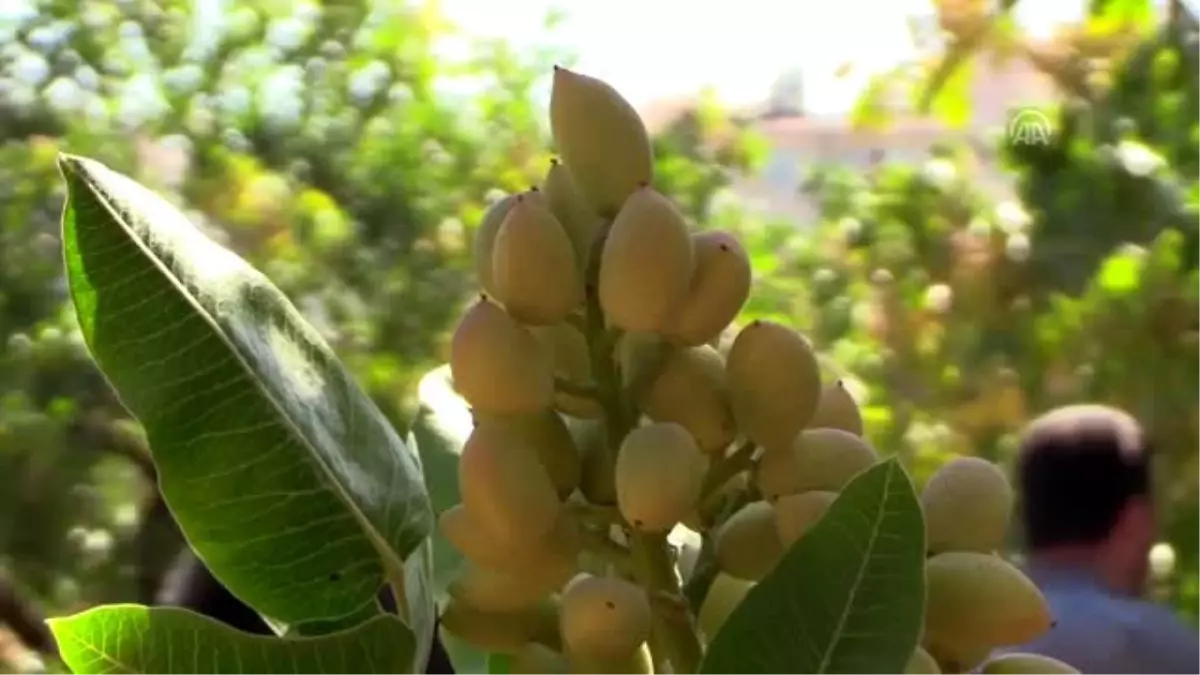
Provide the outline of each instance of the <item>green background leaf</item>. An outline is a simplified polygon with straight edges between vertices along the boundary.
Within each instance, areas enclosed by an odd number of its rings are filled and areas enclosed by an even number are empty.
[[[443,365],[429,371],[420,381],[418,388],[419,408],[410,429],[410,445],[415,445],[420,455],[435,516],[460,502],[457,474],[461,451],[473,427],[469,406],[452,388],[448,365]],[[447,587],[463,563],[463,556],[436,530],[430,539],[433,547],[433,590],[439,601],[444,600]],[[473,673],[488,672],[489,655],[444,632],[441,639],[457,671]]]
[[[511,655],[505,654],[490,654],[487,661],[487,672],[491,675],[508,675],[511,673],[512,659]]]
[[[776,568],[750,591],[712,641],[700,671],[706,673],[902,673],[919,637],[923,621],[925,533],[922,514],[912,482],[894,457],[860,473],[843,490],[822,519],[790,548]]]
[[[125,404],[146,428],[163,494],[189,542],[221,582],[255,609],[286,624],[344,616],[373,601],[385,578],[385,567],[399,576],[403,563],[431,532],[432,517],[419,462],[319,336],[278,289],[243,260],[204,236],[166,201],[130,179],[91,160],[63,155],[59,162],[70,191],[63,219],[63,242],[72,297],[86,344]]]
[[[48,622],[59,644],[63,660],[74,673],[380,673],[409,672],[416,644],[409,629],[394,616],[379,616],[355,628],[330,635],[305,638],[279,638],[246,634],[191,611],[165,607],[151,608],[135,605],[109,605]]]

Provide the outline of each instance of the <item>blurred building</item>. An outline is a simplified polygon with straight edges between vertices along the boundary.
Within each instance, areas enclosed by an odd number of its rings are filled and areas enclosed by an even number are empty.
[[[980,176],[984,188],[1000,195],[1008,192],[1011,182],[987,154],[995,135],[1002,132],[1009,110],[1017,106],[1043,104],[1052,100],[1056,92],[1049,80],[1022,59],[1012,59],[1002,64],[983,59],[975,67],[971,94],[972,120],[963,128],[950,128],[933,119],[912,114],[899,95],[893,107],[893,122],[886,132],[873,132],[852,128],[849,119],[812,117],[798,110],[781,112],[768,96],[761,111],[739,111],[753,118],[753,127],[766,139],[772,151],[759,175],[739,176],[733,189],[756,210],[809,223],[815,217],[815,210],[796,189],[809,168],[819,165],[836,164],[866,169],[876,161],[922,161],[933,144],[940,141],[965,140],[980,149]],[[643,114],[650,128],[660,128],[689,106],[687,99],[662,100],[644,107]]]

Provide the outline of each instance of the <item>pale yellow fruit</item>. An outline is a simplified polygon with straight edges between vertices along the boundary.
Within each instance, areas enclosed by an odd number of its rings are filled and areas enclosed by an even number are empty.
[[[940,675],[942,671],[933,657],[921,647],[917,647],[910,658],[906,667],[905,673],[908,675]]]
[[[1072,674],[1081,672],[1064,662],[1054,658],[1038,654],[1013,652],[996,656],[985,662],[980,672],[986,675],[1030,675]]]
[[[959,457],[943,465],[927,481],[921,496],[927,532],[928,549],[933,552],[952,551],[967,551],[990,552],[1001,548],[1008,529],[1014,502],[1013,491],[1005,475],[995,464],[978,457]]]
[[[728,326],[717,336],[707,343],[721,354],[724,359],[728,359],[728,354],[740,330],[740,328],[735,321]]]
[[[1037,638],[1051,627],[1052,617],[1045,598],[1037,587],[1018,569],[999,556],[984,553],[955,551],[937,554],[927,560],[926,569],[927,591],[925,633],[930,641],[940,644],[959,644],[1001,646],[1021,644]]]
[[[454,548],[466,558],[477,565],[511,573],[523,573],[552,577],[560,574],[565,569],[573,572],[580,548],[577,532],[568,518],[561,516],[548,533],[542,537],[531,541],[499,539],[478,524],[462,504],[457,504],[442,512],[438,518],[439,531]]]
[[[708,639],[714,638],[729,616],[740,604],[750,590],[754,587],[755,583],[734,577],[723,572],[718,572],[711,583],[697,616],[697,625]]]
[[[553,645],[556,641],[558,615],[557,606],[552,600],[543,600],[532,606],[511,612],[485,612],[451,596],[442,610],[440,621],[443,630],[475,648],[491,652],[511,654],[533,641]]]
[[[617,675],[651,675],[655,672],[651,653],[647,644],[643,643],[632,654],[598,658],[572,654],[568,657],[572,673],[586,674]]]
[[[846,389],[840,379],[832,384],[824,387],[816,411],[808,424],[808,428],[831,428],[840,429],[862,437],[864,433],[863,419],[858,404]]]
[[[481,298],[466,311],[456,328],[450,343],[450,368],[454,389],[476,409],[502,413],[534,412],[549,407],[554,393],[552,364],[549,358],[540,348],[532,333],[513,319],[500,306]]]
[[[561,597],[560,632],[567,653],[573,658],[610,658],[632,654],[649,637],[651,626],[651,609],[644,589],[623,579],[580,574],[564,588]]]
[[[569,672],[569,666],[565,655],[546,646],[538,643],[528,643],[519,649],[513,656],[509,666],[509,672],[514,674],[524,674],[533,675]]]
[[[654,423],[631,430],[620,445],[615,468],[615,483],[618,507],[625,520],[638,530],[649,532],[666,532],[680,522],[694,506],[699,497],[708,462],[684,426],[673,423]]]
[[[583,302],[582,277],[570,239],[560,223],[539,201],[518,196],[499,229],[493,247],[492,271],[496,297],[513,317],[524,323],[539,325],[553,324],[563,320]]]
[[[603,223],[603,219],[592,210],[587,200],[580,191],[568,167],[557,160],[552,160],[550,168],[543,182],[542,190],[550,210],[562,225],[571,240],[580,269],[585,269],[590,249]]]
[[[773,503],[780,540],[786,550],[810,528],[817,523],[837,497],[837,492],[816,490],[799,494],[783,496]]]
[[[495,292],[493,269],[493,248],[498,231],[509,211],[516,202],[519,195],[511,194],[496,201],[487,209],[475,234],[473,245],[473,260],[478,282],[481,288],[488,293],[494,296]]]
[[[992,646],[960,643],[951,643],[941,644],[926,635],[923,639],[923,645],[927,652],[936,662],[940,670],[945,673],[970,673],[987,659],[993,650]]]
[[[511,434],[515,442],[534,451],[555,487],[560,499],[564,499],[578,487],[581,473],[581,459],[573,438],[562,417],[551,409],[533,413],[503,414],[480,412],[475,414],[476,425],[499,426],[503,433]]]
[[[507,572],[480,566],[467,561],[460,568],[447,589],[449,595],[479,610],[493,612],[515,611],[535,604],[560,589],[576,571],[571,567]]]
[[[464,445],[458,469],[459,484],[462,502],[473,521],[495,538],[527,542],[537,540],[551,530],[559,515],[561,506],[554,485],[534,452],[522,445],[520,440],[499,426],[479,425],[474,429]]]
[[[571,171],[577,186],[595,212],[604,217],[613,217],[622,206],[628,196],[640,185],[650,183],[653,177],[653,154],[647,130],[633,106],[612,87],[601,80],[556,66],[552,84],[550,107],[551,132],[560,155]]]
[[[601,254],[598,293],[599,301],[607,317],[612,324],[626,331],[658,332],[669,319],[670,313],[686,296],[693,268],[693,248],[684,217],[670,201],[651,187],[645,185],[631,195],[613,221]]]
[[[783,554],[784,550],[777,528],[772,505],[765,501],[756,501],[745,505],[718,528],[716,536],[716,555],[720,569],[730,575],[744,580],[758,581],[774,568]]]
[[[821,394],[821,384],[819,366],[813,348],[806,338],[788,327],[768,320],[756,320],[740,330],[726,358],[727,379],[733,412],[740,430],[769,453],[790,446],[797,433],[806,426],[816,410]]]
[[[729,401],[724,362],[716,351],[706,345],[675,350],[663,361],[659,375],[644,391],[639,401],[642,411],[654,421],[679,423],[693,435],[702,451],[715,454],[726,449],[735,439],[737,431]]]
[[[774,500],[783,496],[818,490],[837,492],[858,473],[874,464],[878,459],[878,454],[867,440],[840,429],[805,429],[795,437],[790,449],[768,452],[760,460],[756,473],[756,483],[765,499]]]
[[[741,310],[749,296],[752,278],[752,271],[748,255],[736,237],[726,231],[710,230],[692,235],[695,263],[688,294],[675,312],[666,331],[672,341],[685,346],[701,345],[719,337],[723,329],[729,325]]]
[[[570,381],[581,383],[590,381],[592,377],[587,343],[582,333],[570,323],[560,323],[549,326],[539,326],[530,328],[545,352],[553,361],[554,374]],[[598,402],[593,399],[556,390],[553,397],[553,404],[556,409],[572,417],[599,418],[602,414],[602,408]]]

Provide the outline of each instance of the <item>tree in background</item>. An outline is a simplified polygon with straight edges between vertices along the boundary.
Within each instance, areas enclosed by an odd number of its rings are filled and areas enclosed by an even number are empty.
[[[471,40],[468,57],[452,61],[438,51],[443,40],[461,37],[432,4],[369,0],[334,3],[187,2],[34,0],[6,9],[0,26],[0,406],[0,564],[20,591],[62,611],[103,601],[149,601],[182,541],[157,491],[144,440],[85,353],[65,297],[57,239],[64,190],[54,160],[63,149],[95,157],[179,202],[209,235],[228,244],[270,276],[321,331],[376,402],[402,432],[413,411],[418,377],[440,360],[446,331],[475,286],[468,267],[471,237],[496,187],[518,192],[540,181],[550,163],[533,88],[568,54],[539,50],[518,54],[501,40]],[[710,111],[679,120],[656,139],[661,174],[699,210],[727,179],[727,169],[750,160],[739,148],[741,132]]]
[[[942,25],[952,35],[946,52],[912,82],[915,101],[951,125],[968,120],[970,65],[979,58],[1028,58],[1057,82],[1064,103],[1046,112],[1055,132],[1047,145],[999,142],[981,157],[977,147],[938,147],[923,166],[887,164],[867,175],[834,167],[816,171],[802,189],[820,205],[821,221],[812,237],[798,235],[783,225],[757,231],[756,270],[774,293],[759,293],[747,314],[789,321],[810,333],[844,370],[827,376],[845,378],[864,406],[868,429],[878,447],[905,454],[922,477],[952,454],[978,454],[1005,464],[1012,459],[1016,433],[1029,419],[1054,406],[1088,399],[1118,405],[1141,417],[1158,446],[1158,497],[1176,574],[1161,576],[1156,591],[1194,619],[1197,601],[1198,407],[1197,319],[1200,279],[1195,271],[1200,194],[1196,158],[1200,123],[1195,19],[1177,2],[1163,22],[1155,21],[1148,3],[1096,3],[1085,23],[1068,28],[1052,43],[1026,43],[1003,11],[987,13],[983,2],[944,3]],[[973,180],[981,161],[1002,161],[1014,180],[1018,201],[995,202]],[[859,104],[857,121],[869,127],[887,127],[882,86],[874,86]],[[1161,571],[1171,555],[1155,561]],[[894,76],[915,72],[902,66]]]
[[[200,16],[185,2],[56,0],[16,7],[0,26],[0,406],[0,561],[30,594],[64,612],[78,605],[146,598],[179,545],[178,534],[154,487],[143,439],[83,352],[65,302],[56,237],[63,194],[53,158],[62,148],[93,156],[184,203],[210,235],[230,243],[292,297],[402,432],[412,416],[420,377],[443,359],[444,334],[472,288],[469,243],[496,182],[515,192],[541,180],[549,159],[532,92],[559,53],[516,53],[502,41],[478,41],[462,63],[439,58],[435,43],[454,31],[433,8],[383,0],[314,4],[227,2],[218,16]],[[1061,37],[1056,50],[1024,43],[1004,14],[972,2],[942,9],[953,40],[914,88],[919,104],[948,120],[962,119],[970,60],[996,54],[1040,60],[1072,98],[1060,111],[1054,146],[998,148],[1019,183],[1020,203],[996,204],[973,188],[969,157],[960,148],[940,148],[925,166],[884,166],[870,176],[824,171],[807,186],[823,208],[815,234],[800,233],[793,223],[765,224],[716,199],[731,171],[758,161],[757,147],[707,98],[654,139],[660,187],[698,220],[739,232],[751,250],[759,287],[745,317],[770,316],[813,334],[863,404],[876,447],[901,453],[923,476],[954,452],[1006,459],[1018,426],[1045,407],[1085,397],[1117,403],[1143,415],[1163,445],[1164,512],[1179,571],[1164,588],[1182,610],[1195,611],[1197,586],[1197,381],[1196,316],[1197,101],[1194,23],[1176,6],[1176,19],[1150,33],[1140,2],[1096,5],[1093,19]],[[884,123],[871,89],[857,112],[862,121]],[[1091,73],[1100,44],[1110,67]],[[454,94],[452,81],[474,85],[471,95]]]

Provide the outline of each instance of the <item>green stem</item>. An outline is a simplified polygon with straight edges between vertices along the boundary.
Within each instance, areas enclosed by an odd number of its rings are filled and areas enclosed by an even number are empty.
[[[665,534],[655,534],[633,531],[630,541],[630,551],[640,579],[651,599],[654,610],[655,642],[660,642],[675,673],[693,673],[697,671],[702,657],[702,648],[691,614],[686,608]],[[628,399],[615,365],[613,338],[620,334],[609,330],[598,296],[599,260],[608,228],[607,224],[591,247],[587,269],[585,323],[591,370],[603,410],[609,452],[614,460],[624,438],[637,425],[636,409]],[[664,611],[663,598],[667,606],[682,607],[684,611]]]
[[[683,593],[693,611],[698,613],[713,581],[720,571],[715,551],[715,535],[707,531],[704,535],[702,549],[692,574],[684,586]],[[722,523],[754,498],[747,493],[725,495],[716,505],[717,511],[708,518],[705,523]]]
[[[720,489],[734,476],[753,467],[753,456],[757,447],[752,441],[746,441],[737,448],[732,454],[717,461],[712,464],[705,478],[701,494],[701,502]]]
[[[639,570],[642,583],[646,587],[654,612],[655,631],[670,663],[676,673],[694,673],[698,670],[703,654],[696,628],[681,589],[665,535],[633,531],[631,543],[635,564]]]

